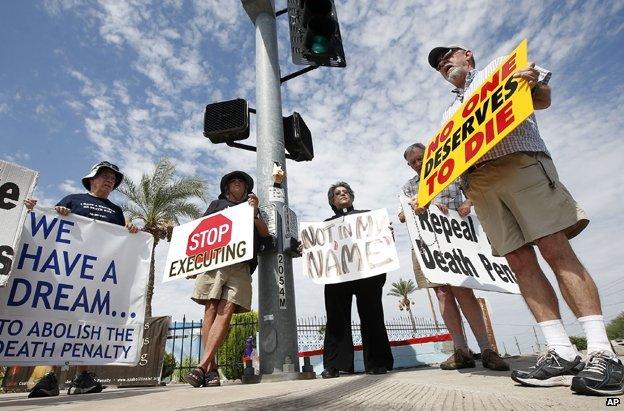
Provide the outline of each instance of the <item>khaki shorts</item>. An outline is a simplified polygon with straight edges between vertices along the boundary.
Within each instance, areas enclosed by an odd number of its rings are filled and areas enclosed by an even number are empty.
[[[492,246],[492,253],[497,256],[503,256],[527,244],[532,244],[537,239],[562,231],[570,238],[579,234],[587,225],[589,221],[585,213],[560,181],[554,164],[548,156],[542,153],[530,153],[518,152],[491,161],[468,174],[468,196],[474,204],[477,215]]]
[[[411,253],[413,265],[413,269],[416,280],[417,285],[419,289],[438,287],[442,285],[440,284],[432,283],[426,278],[421,268],[414,249],[412,248]]]
[[[210,299],[219,300],[227,300],[237,305],[235,313],[247,312],[251,310],[252,293],[252,282],[249,270],[249,264],[246,262],[236,264],[209,271],[199,275],[196,280],[194,291],[191,299],[201,305],[206,305]]]

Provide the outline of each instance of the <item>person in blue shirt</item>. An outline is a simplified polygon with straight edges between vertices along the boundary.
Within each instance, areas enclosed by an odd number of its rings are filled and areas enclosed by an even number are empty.
[[[61,216],[66,216],[72,213],[97,220],[127,227],[130,233],[136,233],[140,230],[131,223],[126,222],[121,208],[108,199],[109,195],[120,185],[124,177],[117,166],[107,161],[103,161],[94,165],[91,170],[82,180],[83,186],[87,189],[87,193],[80,193],[67,195],[56,204],[55,209]],[[87,366],[77,366],[77,373],[68,390],[68,394],[81,394],[101,392],[105,387],[94,378],[94,374],[87,371]],[[42,377],[29,393],[29,398],[55,396],[59,395],[59,385],[52,366],[50,366],[47,373]],[[36,199],[29,198],[24,201],[27,208],[31,211],[37,203]]]

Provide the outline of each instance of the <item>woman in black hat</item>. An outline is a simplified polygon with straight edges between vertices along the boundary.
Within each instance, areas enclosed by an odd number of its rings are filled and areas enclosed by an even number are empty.
[[[254,184],[253,180],[248,174],[241,171],[234,171],[221,178],[219,198],[211,202],[204,216],[218,212],[226,208],[248,202],[254,209],[254,259],[212,270],[197,276],[195,288],[191,299],[205,307],[202,329],[204,352],[198,366],[185,377],[185,381],[195,387],[219,386],[220,382],[213,357],[226,336],[231,318],[233,314],[250,311],[251,307],[252,294],[251,275],[257,266],[256,251],[258,247],[259,237],[265,237],[269,235],[268,228],[258,212],[258,198],[252,191]]]

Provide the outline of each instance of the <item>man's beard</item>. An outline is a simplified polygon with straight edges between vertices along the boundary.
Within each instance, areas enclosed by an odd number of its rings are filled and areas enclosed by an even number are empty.
[[[452,82],[458,79],[463,75],[463,71],[461,67],[454,66],[452,67],[451,67],[447,73],[447,79]]]

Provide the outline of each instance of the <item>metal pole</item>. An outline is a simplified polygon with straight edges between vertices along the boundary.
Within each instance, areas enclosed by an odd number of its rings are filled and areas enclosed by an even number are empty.
[[[514,336],[515,342],[519,353],[521,356],[521,352],[519,344],[516,336]]]
[[[285,157],[277,37],[274,0],[242,0],[243,6],[255,26],[256,54],[256,96],[257,124],[257,192],[261,205],[273,204],[282,217],[288,203],[287,180],[282,181],[283,192],[275,192],[272,175],[274,163],[279,163],[285,171]],[[299,371],[296,317],[291,257],[283,252],[281,218],[277,218],[278,251],[259,254],[258,282],[259,286],[259,342],[260,374],[281,373],[285,371]],[[285,304],[279,305],[280,288],[284,291]],[[280,287],[279,282],[283,280],[285,284]],[[293,363],[285,369],[284,364]]]

